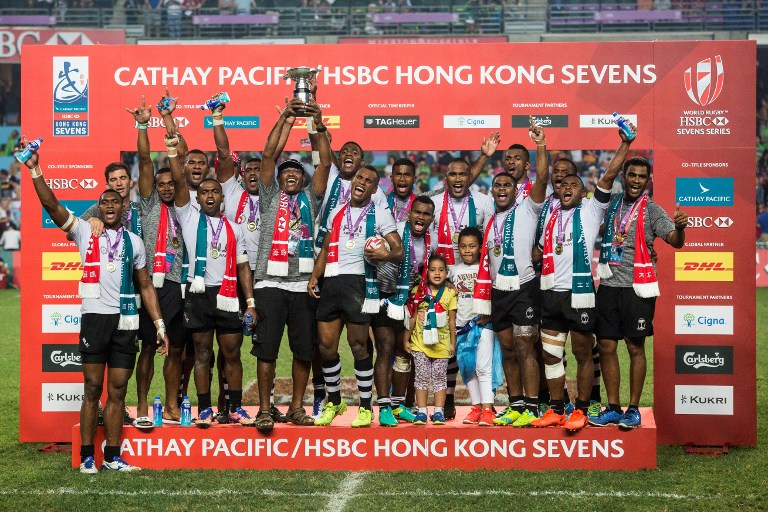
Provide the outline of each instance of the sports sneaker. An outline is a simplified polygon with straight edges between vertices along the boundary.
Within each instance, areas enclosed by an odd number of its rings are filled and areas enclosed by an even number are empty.
[[[446,420],[451,420],[455,419],[456,415],[456,409],[454,404],[452,403],[446,403],[444,409],[444,416]]]
[[[322,413],[325,399],[321,397],[314,398],[312,416],[315,420],[320,417]]]
[[[468,415],[464,418],[463,423],[466,424],[477,424],[480,419],[482,412],[480,405],[473,405]]]
[[[438,412],[434,412],[431,416],[430,419],[433,425],[444,425],[446,421],[446,418],[443,412],[437,411]]]
[[[335,405],[330,402],[326,404],[322,413],[319,418],[315,419],[315,425],[319,426],[323,426],[330,425],[334,418],[344,413],[347,409],[347,405],[342,399],[339,405]]]
[[[512,425],[514,427],[521,428],[525,427],[529,427],[533,420],[537,419],[537,416],[530,410],[526,409],[523,413]]]
[[[242,407],[237,407],[234,412],[229,412],[228,417],[229,421],[233,423],[238,423],[243,426],[255,426],[255,419],[250,416]]]
[[[204,429],[210,427],[212,422],[214,418],[213,408],[209,407],[198,412],[198,418],[193,420],[193,424],[199,428],[203,428]]]
[[[99,471],[92,456],[87,456],[80,465],[80,473],[89,474],[95,474]]]
[[[618,424],[620,428],[629,429],[641,427],[642,422],[640,413],[638,409],[633,408],[631,409],[627,409],[625,413],[622,415],[620,420]]]
[[[590,425],[601,427],[611,425],[618,425],[622,417],[622,413],[609,409],[607,409],[599,413],[598,417],[590,417],[588,414],[588,421]]]
[[[492,409],[484,409],[481,413],[478,423],[479,426],[492,426],[495,419],[495,415]]]
[[[127,407],[124,408],[124,413],[123,424],[126,425],[132,425],[135,419],[135,418],[131,417],[130,413]]]
[[[564,429],[571,432],[575,432],[579,431],[584,428],[587,424],[587,418],[581,410],[582,409],[576,409],[564,423],[563,426]]]
[[[227,412],[223,411],[218,411],[216,414],[215,418],[218,424],[229,424],[230,422],[229,415]]]
[[[363,407],[359,407],[358,412],[357,418],[351,422],[351,427],[356,428],[363,427],[367,427],[371,425],[373,419],[373,415],[371,410]]]
[[[509,405],[504,412],[500,417],[494,419],[493,422],[494,425],[502,426],[506,426],[510,425],[520,417],[521,413],[515,410]]]
[[[129,471],[139,471],[141,468],[134,466],[132,466],[124,461],[119,456],[115,456],[112,462],[108,462],[105,460],[102,465],[101,469],[104,470]]]
[[[380,409],[379,416],[379,424],[382,426],[387,426],[389,427],[398,425],[398,422],[393,413],[392,409],[389,405]]]
[[[543,416],[550,408],[549,404],[544,403],[540,403],[539,408],[539,417]]]
[[[592,400],[588,408],[587,416],[588,420],[594,419],[598,417],[602,410],[602,406],[600,402]]]
[[[402,405],[400,405],[392,411],[395,418],[402,421],[413,423],[415,419],[415,415],[407,408]]]
[[[426,425],[427,421],[427,414],[422,412],[418,412],[415,416],[414,422],[414,425]]]
[[[574,412],[575,408],[574,404],[572,402],[568,402],[564,404],[564,409],[566,418],[570,417],[570,415]]]
[[[542,417],[532,420],[528,425],[535,427],[541,427],[560,426],[564,423],[566,418],[565,414],[559,414],[554,411],[554,409],[550,408],[546,412]]]
[[[288,421],[287,416],[280,411],[274,404],[269,408],[270,415],[275,423],[287,423]]]

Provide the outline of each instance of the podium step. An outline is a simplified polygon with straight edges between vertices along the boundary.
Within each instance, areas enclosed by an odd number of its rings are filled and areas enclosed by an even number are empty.
[[[290,424],[276,424],[272,433],[266,437],[251,427],[215,424],[207,429],[166,425],[148,431],[128,426],[123,428],[122,456],[127,462],[145,469],[248,469],[261,470],[280,469],[369,471],[459,469],[465,470],[486,469],[506,470],[513,469],[538,470],[565,469],[605,470],[656,469],[656,428],[652,408],[641,408],[643,423],[641,428],[626,431],[613,427],[587,427],[575,434],[556,428],[482,427],[460,423],[470,407],[457,407],[457,419],[442,426],[401,424],[396,427],[381,427],[375,422],[370,428],[354,428],[350,426],[357,409],[352,407],[329,427],[301,427]],[[79,467],[80,433],[78,424],[72,427],[72,467]],[[100,448],[104,442],[104,427],[98,427],[94,444]],[[97,463],[101,464],[102,451],[97,448]],[[246,408],[254,416],[255,408]]]

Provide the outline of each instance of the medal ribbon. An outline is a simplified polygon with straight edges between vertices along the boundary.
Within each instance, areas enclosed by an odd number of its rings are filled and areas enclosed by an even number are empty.
[[[447,197],[448,201],[449,210],[453,219],[454,225],[454,232],[458,232],[461,225],[461,221],[463,218],[469,203],[469,193],[467,193],[463,199],[462,203],[462,207],[459,215],[457,218],[455,211],[453,203],[453,199],[449,196]]]
[[[351,212],[351,206],[346,209],[346,218],[349,235],[349,240],[353,240],[356,232],[363,219],[367,214],[371,207],[373,203],[369,202],[360,214],[356,222],[352,225]]]
[[[116,231],[116,236],[114,244],[113,244],[109,235],[108,230],[105,230],[105,235],[108,241],[107,245],[108,247],[108,259],[110,263],[113,263],[114,257],[118,247],[121,240],[123,229],[121,226],[120,229]]]
[[[211,237],[211,242],[210,246],[212,250],[214,249],[218,249],[218,242],[224,223],[222,218],[219,218],[219,223],[216,229],[213,228],[211,221],[211,217],[206,215],[207,222],[212,232]]]
[[[563,219],[564,215],[559,205],[556,211],[560,213],[557,216],[558,227],[557,244],[562,246],[564,242],[565,234],[565,230],[567,227],[577,208],[572,208],[568,217],[563,225]]]

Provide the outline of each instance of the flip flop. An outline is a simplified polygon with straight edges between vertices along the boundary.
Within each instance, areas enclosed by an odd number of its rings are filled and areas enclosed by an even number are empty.
[[[180,424],[180,421],[171,419],[163,418],[162,421],[163,424],[176,424],[176,425]]]
[[[132,423],[133,426],[139,429],[146,430],[150,430],[154,428],[154,424],[151,418],[145,416],[143,417],[139,417],[135,419]]]

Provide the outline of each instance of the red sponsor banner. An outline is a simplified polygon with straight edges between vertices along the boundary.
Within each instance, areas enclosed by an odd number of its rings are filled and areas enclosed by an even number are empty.
[[[695,190],[705,194],[704,203],[682,207],[690,216],[700,217],[701,227],[689,229],[685,252],[703,252],[681,266],[685,280],[676,281],[676,255],[663,243],[657,243],[661,295],[655,327],[655,404],[660,422],[659,441],[670,444],[755,444],[755,380],[754,285],[748,271],[752,248],[738,246],[739,240],[752,240],[754,218],[750,176],[742,169],[753,169],[754,88],[754,41],[599,43],[531,43],[435,45],[427,54],[415,45],[310,45],[302,55],[312,55],[313,61],[295,62],[295,46],[244,46],[222,53],[219,47],[199,46],[194,53],[177,54],[169,65],[163,47],[149,53],[135,46],[28,47],[22,77],[28,85],[23,100],[24,134],[45,139],[41,153],[45,165],[93,164],[93,168],[45,168],[46,177],[60,179],[62,199],[96,198],[80,180],[104,181],[100,170],[122,150],[135,151],[136,129],[124,108],[138,105],[143,94],[151,105],[168,89],[180,102],[175,115],[190,148],[214,149],[209,113],[197,108],[213,93],[226,90],[233,99],[225,112],[233,127],[227,131],[233,150],[260,150],[276,117],[274,106],[292,93],[293,84],[281,79],[287,64],[322,66],[318,98],[335,141],[356,140],[367,150],[476,149],[488,132],[501,130],[503,145],[521,141],[532,148],[525,126],[513,128],[513,116],[549,116],[551,123],[546,135],[551,149],[616,148],[616,130],[609,115],[616,110],[638,125],[637,149],[655,149],[655,199],[671,214],[679,191],[695,204]],[[675,345],[694,342],[674,333],[674,305],[705,290],[717,304],[739,304],[734,336],[717,335],[716,343],[738,346],[734,375],[675,375]],[[34,201],[24,201],[24,239],[35,241],[24,246],[26,268],[41,269],[43,252],[72,249],[53,246],[62,236],[41,227],[40,206]],[[23,441],[66,441],[67,437],[60,427],[63,413],[42,411],[40,402],[27,401],[19,436]],[[34,328],[42,294],[74,294],[75,281],[42,281],[42,273],[25,272],[22,301],[22,322]],[[61,382],[39,372],[39,341],[22,339],[22,366],[30,377],[22,381],[22,396],[41,396],[42,385]],[[148,129],[153,150],[163,150],[162,125],[156,116]],[[364,121],[368,117],[408,116],[413,128]],[[287,148],[297,151],[305,134],[300,128],[290,138]],[[727,268],[730,281],[721,281],[705,268]],[[705,419],[709,429],[691,429]],[[688,262],[703,270],[692,275]],[[705,286],[691,280],[701,275]],[[697,178],[722,181],[696,183]],[[48,292],[54,284],[63,291]],[[30,329],[26,338],[39,335]]]
[[[756,287],[768,287],[768,249],[756,249]]]
[[[204,431],[193,427],[165,426],[148,431],[125,426],[121,443],[123,458],[131,464],[148,469],[241,469],[264,470],[279,469],[351,471],[384,471],[456,469],[467,470],[483,469],[504,470],[516,469],[535,470],[567,469],[614,470],[656,469],[656,429],[651,408],[642,408],[643,426],[631,431],[587,427],[575,437],[561,429],[487,429],[455,422],[444,426],[401,425],[397,428],[374,426],[364,429],[351,429],[352,414],[339,418],[329,427],[300,427],[288,424],[277,425],[269,436],[263,436],[254,430],[235,425],[215,426]],[[73,468],[79,466],[80,432],[77,424],[71,431]],[[103,427],[98,427],[94,445],[102,446],[104,439]],[[460,407],[458,418],[469,412],[469,407]],[[97,448],[96,459],[104,456]]]
[[[66,45],[125,44],[125,30],[107,29],[84,30],[22,28],[0,27],[0,63],[18,63],[21,59],[22,46],[41,45]]]

